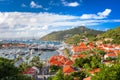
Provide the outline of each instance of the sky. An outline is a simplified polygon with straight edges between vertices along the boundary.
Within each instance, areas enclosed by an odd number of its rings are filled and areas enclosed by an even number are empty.
[[[69,29],[79,26],[85,26],[92,29],[100,30],[104,31],[120,26],[120,5],[120,0],[0,0],[0,39],[19,38],[31,38],[36,37],[34,38],[39,38],[45,35],[54,31],[57,31]]]

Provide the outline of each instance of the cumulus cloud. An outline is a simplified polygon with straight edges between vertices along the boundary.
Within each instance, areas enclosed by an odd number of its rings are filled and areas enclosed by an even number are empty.
[[[70,3],[64,0],[61,0],[63,5],[65,6],[74,7],[75,7],[79,6],[79,3],[77,2],[70,2]]]
[[[33,37],[34,34],[36,38],[37,37],[40,37],[45,35],[53,31],[57,31],[62,29],[66,29],[71,27],[71,28],[76,26],[85,25],[83,26],[98,25],[103,23],[112,22],[120,22],[120,20],[102,20],[96,19],[98,20],[93,19],[89,20],[84,19],[80,19],[80,16],[65,15],[61,15],[52,13],[36,13],[20,12],[1,12],[0,15],[0,36],[1,34],[0,38],[12,38],[29,37]],[[106,13],[101,14],[102,15]]]
[[[107,17],[108,15],[109,17],[109,13],[110,14],[112,10],[110,9],[106,9],[102,12],[98,12],[97,14],[84,14],[79,18],[84,19],[102,19]]]
[[[33,1],[31,1],[30,6],[32,8],[42,8],[42,5],[40,5],[36,3]]]

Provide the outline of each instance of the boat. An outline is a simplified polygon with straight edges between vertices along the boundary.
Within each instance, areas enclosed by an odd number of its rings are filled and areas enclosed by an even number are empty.
[[[35,46],[29,47],[30,50],[41,51],[55,51],[57,48],[55,46],[47,45],[40,45],[38,46],[39,45]]]

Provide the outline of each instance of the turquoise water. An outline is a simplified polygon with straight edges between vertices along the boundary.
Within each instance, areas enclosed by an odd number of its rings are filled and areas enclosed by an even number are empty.
[[[6,43],[17,43],[30,44],[49,44],[60,45],[62,43],[59,41],[48,41],[36,40],[4,40],[1,42]]]

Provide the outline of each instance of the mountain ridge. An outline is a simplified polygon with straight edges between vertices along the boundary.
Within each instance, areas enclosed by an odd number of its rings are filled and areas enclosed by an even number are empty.
[[[100,34],[104,32],[105,31],[100,31],[88,28],[84,26],[79,26],[68,30],[60,31],[53,32],[44,36],[41,38],[39,39],[44,40],[63,40],[68,37],[72,36],[76,34],[81,34],[86,33],[94,35]]]

